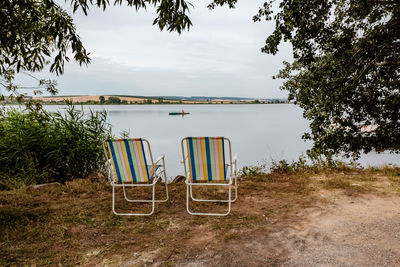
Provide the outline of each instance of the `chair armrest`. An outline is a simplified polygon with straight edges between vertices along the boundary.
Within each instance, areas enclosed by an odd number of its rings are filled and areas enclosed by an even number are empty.
[[[234,176],[236,176],[237,170],[237,162],[238,154],[237,152],[234,156],[232,166],[231,165],[232,169],[232,172]]]
[[[155,185],[159,179],[159,177],[155,177],[153,180],[153,181],[151,185]]]
[[[165,154],[163,154],[157,158],[154,164],[158,164],[157,163],[165,158]]]
[[[107,179],[109,183],[111,183],[115,181],[115,176],[112,163],[111,159],[107,159],[109,160],[106,160],[105,165],[104,164],[105,168],[105,169],[107,173]]]

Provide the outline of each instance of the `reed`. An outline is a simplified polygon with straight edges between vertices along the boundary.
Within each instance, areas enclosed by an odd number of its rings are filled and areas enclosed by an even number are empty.
[[[69,103],[65,112],[48,112],[37,106],[28,106],[24,109],[12,108],[4,108],[0,110],[0,189],[8,189],[36,183],[61,182],[87,176],[99,170],[104,163],[104,157],[102,147],[102,141],[111,135],[111,126],[106,122],[107,112],[97,112],[91,111],[86,114]]]

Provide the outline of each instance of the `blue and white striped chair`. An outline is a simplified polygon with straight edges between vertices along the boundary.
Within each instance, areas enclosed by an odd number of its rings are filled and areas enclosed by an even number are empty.
[[[167,178],[165,168],[165,160],[164,156],[159,157],[154,163],[149,142],[145,139],[139,138],[133,138],[129,139],[108,139],[103,142],[103,146],[107,161],[111,163],[114,174],[114,179],[111,183],[112,187],[112,209],[115,215],[149,215],[153,214],[156,201],[157,202],[166,202],[168,199],[168,193]],[[126,201],[131,202],[137,202],[152,203],[152,208],[150,213],[118,213],[115,209],[115,187],[122,187],[124,195]],[[129,199],[126,194],[125,187],[152,187],[152,200],[146,200]],[[160,200],[156,200],[155,195],[155,185],[160,178],[165,183],[166,199]],[[147,151],[149,156],[147,159],[146,156],[144,142],[147,144]]]
[[[230,139],[223,137],[185,137],[181,142],[183,161],[186,179],[187,191],[187,195],[186,199],[187,203],[187,210],[189,214],[196,215],[211,215],[224,216],[229,214],[231,209],[231,203],[236,201],[237,197],[237,177],[236,173],[237,161],[236,156],[232,161],[231,144]],[[228,199],[217,200],[213,199],[201,199],[193,197],[193,186],[224,186],[228,187]],[[228,209],[226,213],[202,213],[190,211],[189,204],[189,195],[191,200],[201,202],[228,202]],[[235,186],[235,195],[233,200],[232,198],[231,189],[233,181]],[[225,155],[229,155],[228,162]]]

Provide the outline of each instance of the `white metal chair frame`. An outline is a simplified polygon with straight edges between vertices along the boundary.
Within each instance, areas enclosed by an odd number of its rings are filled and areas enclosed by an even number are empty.
[[[211,183],[197,182],[193,182],[190,178],[190,174],[186,165],[188,160],[188,153],[185,154],[185,148],[184,143],[188,138],[186,137],[182,139],[181,144],[183,160],[182,162],[184,166],[185,175],[186,179],[185,181],[187,189],[186,192],[186,204],[187,212],[192,215],[202,215],[221,216],[225,216],[229,214],[231,209],[231,203],[237,201],[237,175],[236,171],[237,165],[237,155],[236,153],[232,161],[231,143],[230,139],[224,137],[224,141],[226,140],[229,145],[229,154],[230,164],[227,165],[230,167],[230,174],[226,181],[229,182],[217,183],[213,182]],[[193,195],[193,191],[192,186],[228,186],[228,199],[217,199],[219,200],[211,199],[205,199],[195,198]],[[190,211],[189,196],[191,200],[198,202],[212,202],[216,203],[220,202],[224,202],[228,203],[228,209],[226,213],[206,213],[194,212]],[[235,197],[236,198],[232,199],[231,188],[233,180],[235,184]]]
[[[112,189],[112,210],[115,215],[119,215],[132,216],[130,215],[139,216],[148,216],[154,214],[155,203],[164,202],[168,201],[169,197],[168,191],[167,178],[165,167],[165,155],[159,156],[155,162],[154,162],[149,142],[145,139],[141,138],[144,143],[146,141],[148,149],[152,165],[158,164],[162,160],[162,163],[158,169],[153,176],[153,182],[148,184],[142,183],[120,183],[116,182],[115,174],[111,183]],[[116,212],[115,207],[115,187],[122,187],[125,200],[129,202],[152,203],[152,208],[150,213],[122,213]],[[128,199],[126,192],[125,187],[152,187],[152,200],[146,199]],[[160,178],[164,181],[166,193],[166,198],[159,200],[155,199],[155,186],[157,182]],[[107,162],[109,162],[108,152],[105,145],[107,140],[103,141],[103,147],[106,157]],[[113,168],[112,164],[110,168]]]

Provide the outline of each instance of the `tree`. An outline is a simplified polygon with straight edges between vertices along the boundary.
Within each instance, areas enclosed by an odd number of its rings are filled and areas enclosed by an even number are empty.
[[[104,96],[100,96],[99,99],[99,100],[101,104],[105,103],[105,97]]]
[[[295,60],[281,71],[278,77],[286,80],[282,88],[289,91],[289,98],[304,109],[304,117],[311,120],[311,133],[307,133],[302,137],[315,141],[311,154],[336,154],[341,152],[348,156],[358,157],[361,151],[367,153],[373,149],[400,152],[400,3],[394,0],[344,0],[330,1],[324,0],[300,5],[300,1],[284,1],[281,12],[277,15],[275,31],[267,40],[264,52],[276,53],[278,40],[286,39],[292,42]]]
[[[71,52],[72,58],[81,65],[90,63],[90,53],[86,51],[77,32],[71,16],[52,0],[1,0],[0,5],[0,87],[4,88],[13,95],[21,99],[22,95],[17,92],[19,88],[12,83],[16,73],[25,71],[34,72],[43,70],[45,66],[50,64],[50,71],[59,75],[63,74],[65,61],[71,60],[67,53]],[[114,5],[120,5],[124,3],[136,9],[145,9],[149,6],[153,6],[156,10],[157,15],[153,23],[158,25],[161,30],[175,31],[179,33],[189,28],[192,24],[187,14],[191,5],[184,0],[114,0]],[[65,0],[70,3],[75,13],[79,8],[86,15],[91,5],[106,9],[110,4],[109,0]],[[53,94],[57,94],[56,82],[48,80],[39,80],[39,85],[25,89],[38,89],[34,93],[41,93],[41,88]],[[4,97],[0,89],[0,96]]]
[[[121,99],[117,97],[113,97],[111,95],[108,99],[108,103],[113,104],[119,104],[121,103]]]
[[[303,108],[303,116],[311,121],[310,126],[311,132],[303,134],[304,139],[314,140],[313,148],[309,151],[309,155],[330,155],[340,153],[357,158],[361,152],[367,153],[373,149],[380,150],[388,150],[398,153],[400,149],[400,3],[396,0],[284,0],[279,3],[279,10],[273,17],[273,6],[275,1],[266,2],[253,19],[254,21],[269,20],[275,21],[275,30],[267,37],[265,46],[261,50],[266,53],[275,55],[282,41],[290,42],[293,48],[294,61],[290,63],[285,62],[285,66],[276,77],[285,80],[281,89],[289,91],[289,100]],[[228,1],[221,0],[220,5]]]

